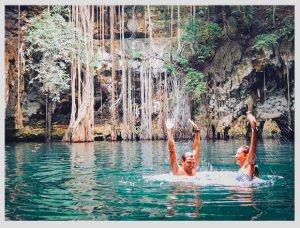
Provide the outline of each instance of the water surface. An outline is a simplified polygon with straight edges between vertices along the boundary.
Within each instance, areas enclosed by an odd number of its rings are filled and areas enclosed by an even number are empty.
[[[201,164],[196,177],[175,177],[170,174],[169,156],[166,141],[116,142],[102,142],[75,144],[54,143],[50,144],[36,143],[15,143],[6,145],[5,164],[5,214],[6,220],[294,220],[294,144],[272,140],[266,140],[257,144],[257,161],[262,179],[252,184],[240,184],[235,182],[235,175],[239,167],[235,165],[233,157],[237,148],[247,141],[201,141]],[[178,158],[184,150],[191,150],[191,141],[176,142]]]

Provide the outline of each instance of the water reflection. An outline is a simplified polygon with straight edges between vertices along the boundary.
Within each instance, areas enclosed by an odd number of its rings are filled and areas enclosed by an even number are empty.
[[[254,205],[253,198],[253,193],[254,191],[252,187],[248,187],[244,186],[246,187],[239,187],[231,190],[231,195],[226,198],[230,200],[230,201],[239,202],[241,206],[252,206]]]
[[[134,167],[137,165],[137,161],[136,157],[137,155],[137,151],[140,151],[140,148],[136,148],[139,146],[137,144],[130,142],[128,144],[118,143],[118,148],[117,148],[120,153],[121,162],[121,166],[124,167],[129,168]],[[140,152],[138,155],[140,156]],[[123,152],[126,151],[126,153]]]
[[[240,206],[245,207],[252,207],[254,210],[255,215],[251,217],[251,220],[256,220],[264,213],[259,209],[257,207],[256,202],[254,199],[254,197],[256,189],[251,186],[239,187],[231,190],[231,195],[226,198],[230,201],[237,202],[238,202]]]
[[[24,156],[24,147],[17,144],[16,146],[15,144],[15,158],[16,162],[15,164],[16,166],[15,170],[15,174],[18,176],[23,176],[24,173],[23,172]]]
[[[184,213],[184,215],[195,219],[200,217],[200,209],[202,208],[203,204],[202,200],[200,198],[201,193],[199,185],[197,185],[190,183],[177,183],[172,186],[168,196],[167,207],[167,217],[174,217],[183,213]]]
[[[152,168],[153,166],[153,151],[152,142],[143,142],[145,143],[141,144],[141,160],[142,164],[140,164],[144,167],[148,167]]]
[[[178,178],[170,176],[169,158],[166,141],[142,141],[140,142],[100,142],[81,144],[68,144],[58,143],[46,144],[28,143],[12,144],[6,145],[5,170],[5,215],[7,219],[16,220],[152,220],[277,220],[294,220],[294,145],[268,141],[258,144],[258,157],[262,179],[266,179],[267,183],[258,183],[254,187],[236,185],[234,179],[237,168],[232,159],[233,151],[243,142],[239,141],[214,142],[203,141],[201,155],[202,162],[199,174],[194,181],[183,177]],[[186,148],[190,148],[191,143],[183,143],[179,142],[176,146],[179,154]],[[276,176],[271,176],[271,170],[276,172]],[[278,155],[271,157],[275,150]]]
[[[93,212],[94,208],[98,206],[96,198],[96,192],[95,190],[97,185],[95,175],[95,166],[94,143],[77,143],[75,144],[70,144],[71,159],[71,168],[72,180],[67,182],[66,185],[69,187],[67,188],[73,195],[73,199],[77,202],[76,207],[79,211],[86,211],[89,213]]]

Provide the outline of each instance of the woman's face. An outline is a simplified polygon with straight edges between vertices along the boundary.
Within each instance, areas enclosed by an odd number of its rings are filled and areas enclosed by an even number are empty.
[[[247,154],[246,152],[242,150],[238,150],[235,156],[236,164],[242,166],[243,166],[243,165],[247,158]]]

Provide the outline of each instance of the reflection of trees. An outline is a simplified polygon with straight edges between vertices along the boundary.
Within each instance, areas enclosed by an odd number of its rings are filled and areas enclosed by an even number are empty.
[[[171,187],[171,190],[168,197],[169,199],[167,203],[167,217],[172,217],[176,216],[176,213],[183,213],[188,216],[194,218],[199,218],[200,216],[200,209],[202,208],[203,204],[201,198],[200,200],[201,191],[200,193],[200,188],[199,184],[198,186],[192,183],[174,183],[176,184]],[[192,212],[188,211],[188,208],[190,211],[190,208],[194,208]]]
[[[37,190],[37,184],[34,175],[38,172],[38,168],[33,161],[40,158],[39,157],[44,148],[40,144],[36,143],[18,143],[12,144],[6,146],[5,176],[5,209],[8,214],[14,218],[16,209],[15,204],[21,204],[20,208],[23,206],[22,203],[27,201],[27,197],[34,195]]]
[[[78,203],[77,205],[79,210],[86,210],[91,213],[98,204],[93,196],[97,197],[95,189],[96,185],[95,175],[94,173],[95,167],[94,143],[78,143],[70,145],[71,157],[71,172],[73,179],[67,183],[69,186],[68,190],[72,193],[75,199]]]
[[[122,158],[121,163],[122,167],[126,169],[129,168],[137,168],[141,166],[143,167],[147,167],[149,162],[151,163],[152,162],[148,160],[152,158],[152,148],[150,144],[152,142],[143,141],[142,143],[138,142],[126,142],[120,143],[120,147],[117,149],[120,151]]]
[[[119,153],[119,157],[115,158],[118,159],[120,159],[120,163],[123,168],[125,168],[134,167],[137,159],[136,158],[137,152],[136,147],[136,143],[129,142],[127,143],[120,143],[118,148],[117,149]]]
[[[142,166],[145,167],[152,167],[153,165],[153,152],[152,141],[146,141],[141,144],[141,152]]]
[[[20,177],[19,180],[21,181],[16,182],[14,187],[16,191],[16,189],[20,189],[26,186],[26,184],[24,180],[23,182],[23,178],[25,178],[29,175],[31,175],[35,173],[34,166],[32,166],[31,165],[33,160],[36,158],[43,148],[41,148],[41,144],[35,143],[30,143],[26,144],[22,143],[17,143],[13,145],[11,145],[12,149],[11,148],[12,154],[7,157],[5,166],[6,168],[6,175],[9,175],[12,179],[15,177]],[[24,171],[24,166],[28,166],[27,165],[31,166],[31,169],[26,171],[26,168]],[[30,170],[33,173],[29,173]],[[17,193],[17,191],[14,192]]]
[[[16,165],[15,171],[15,175],[18,176],[23,176],[24,172],[23,174],[23,169],[22,169],[24,162],[24,147],[21,143],[21,146],[20,144],[16,144],[14,148],[15,148],[15,163],[16,161],[15,165]]]
[[[6,171],[6,175],[5,173],[6,179],[6,204],[11,201],[17,201],[21,196],[20,192],[24,191],[23,190],[26,186],[25,182],[20,178],[20,181],[16,182],[15,181],[15,177],[23,177],[24,175],[23,167],[24,163],[24,146],[19,144],[15,144],[12,149],[11,148],[12,152],[10,155],[6,155],[6,165],[5,163]]]

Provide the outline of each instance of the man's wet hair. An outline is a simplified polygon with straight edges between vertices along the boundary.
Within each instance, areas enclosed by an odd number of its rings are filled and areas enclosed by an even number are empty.
[[[186,160],[188,153],[192,154],[188,156],[195,156],[190,152],[184,152],[182,155],[182,160],[185,161],[186,161]]]

